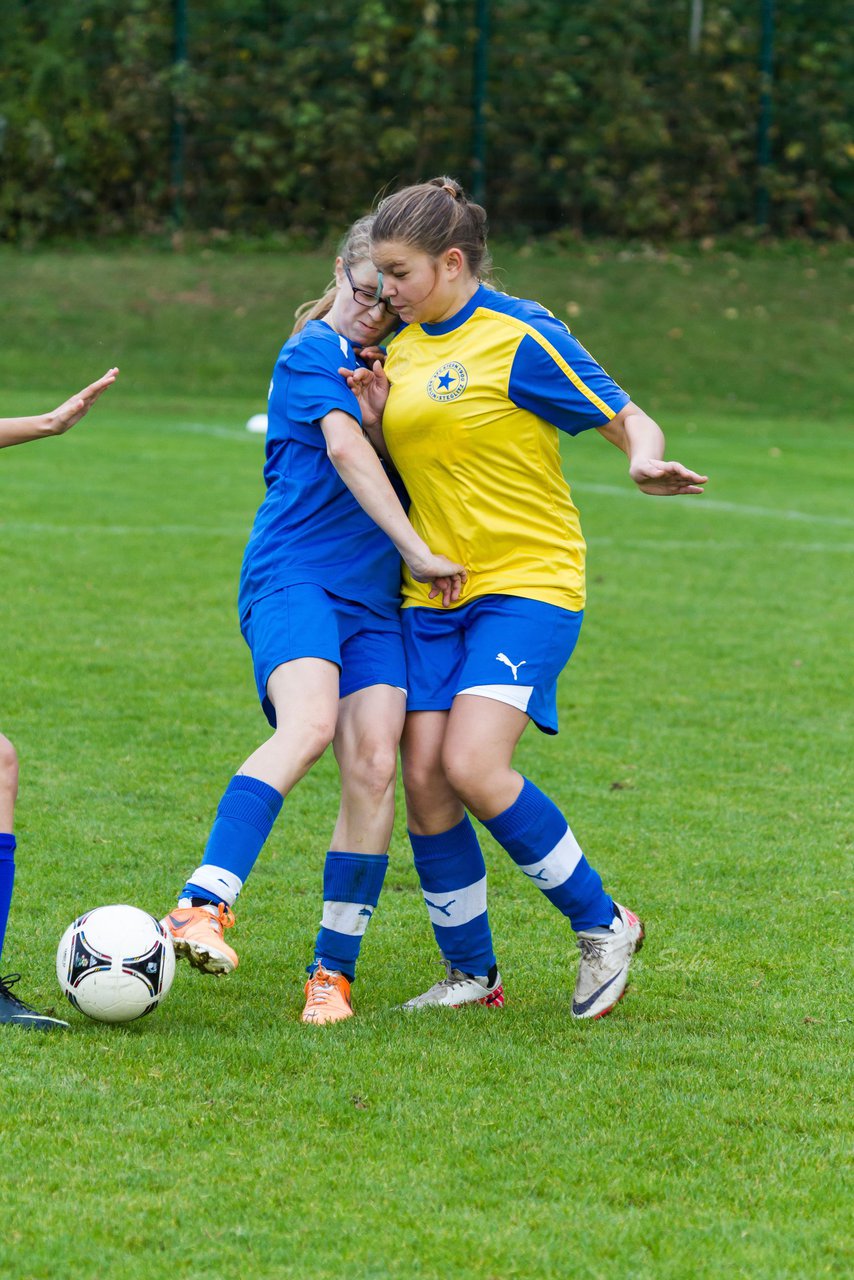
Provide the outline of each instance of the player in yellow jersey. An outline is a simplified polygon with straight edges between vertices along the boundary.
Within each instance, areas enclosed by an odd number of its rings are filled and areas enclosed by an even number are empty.
[[[596,428],[629,456],[629,476],[645,493],[700,494],[707,478],[665,458],[663,433],[595,361],[563,324],[537,303],[509,297],[481,283],[488,263],[485,214],[452,179],[441,178],[400,191],[381,202],[372,228],[372,258],[384,281],[383,294],[403,322],[384,364],[348,374],[377,447],[386,449],[411,494],[410,522],[425,540],[465,564],[470,578],[456,608],[438,609],[423,586],[404,573],[403,625],[409,692],[402,748],[411,843],[426,903],[447,976],[403,1007],[504,1003],[487,916],[485,864],[467,810],[482,822],[525,874],[570,921],[581,955],[571,1011],[575,1017],[598,1018],[609,1012],[624,993],[631,958],[644,937],[639,918],[607,895],[557,805],[512,767],[514,748],[531,720],[544,732],[557,733],[556,682],[576,643],[585,604],[584,545],[577,512],[561,469],[558,434]]]

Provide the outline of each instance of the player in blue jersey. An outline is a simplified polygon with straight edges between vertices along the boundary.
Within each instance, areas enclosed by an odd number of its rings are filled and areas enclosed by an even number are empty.
[[[639,917],[611,899],[554,802],[512,767],[515,747],[531,720],[546,733],[557,733],[556,682],[575,646],[584,610],[584,540],[561,465],[558,434],[596,428],[628,455],[630,477],[645,493],[700,494],[706,478],[664,458],[664,435],[546,308],[490,289],[480,281],[487,263],[486,216],[452,179],[440,178],[391,195],[380,204],[373,226],[373,260],[383,277],[384,295],[405,325],[391,343],[387,363],[345,375],[361,399],[366,422],[382,424],[386,447],[410,494],[410,521],[423,538],[466,563],[469,580],[457,607],[442,613],[410,575],[404,574],[403,626],[409,682],[408,712],[402,747],[411,843],[424,895],[447,976],[404,1007],[504,1003],[488,921],[485,864],[467,810],[482,822],[522,871],[569,920],[581,953],[571,1012],[581,1019],[607,1014],[624,993],[631,956],[644,938]]]
[[[201,864],[188,877],[176,909],[164,918],[178,953],[206,973],[232,972],[239,960],[222,935],[233,922],[233,906],[280,811],[285,796],[332,744],[341,776],[341,803],[324,868],[322,919],[308,981],[303,1021],[320,1024],[352,1016],[350,989],[364,931],[379,902],[392,826],[397,749],[405,712],[406,675],[399,621],[400,562],[445,605],[457,601],[463,577],[462,566],[434,553],[414,531],[376,453],[363,432],[358,400],[337,373],[342,361],[351,372],[358,367],[358,350],[379,343],[396,321],[381,299],[381,279],[370,261],[370,218],[355,223],[336,258],[334,285],[306,315],[280,353],[270,385],[265,475],[267,489],[244,554],[239,591],[240,624],[252,654],[258,694],[274,733],[244,762],[222,796]]]
[[[119,370],[114,369],[52,411],[41,415],[0,419],[0,448],[16,445],[63,434],[80,421],[97,399],[115,380]],[[16,838],[14,834],[14,812],[18,786],[18,757],[11,741],[0,732],[0,956],[11,904],[15,870]],[[68,1023],[50,1016],[41,1014],[23,1001],[12,989],[20,979],[20,974],[10,974],[0,978],[0,1024],[42,1030],[67,1027]]]

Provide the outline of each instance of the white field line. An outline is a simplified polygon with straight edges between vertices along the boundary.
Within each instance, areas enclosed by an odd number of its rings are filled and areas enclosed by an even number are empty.
[[[678,501],[687,508],[694,508],[698,511],[709,510],[753,517],[824,524],[841,527],[854,528],[854,518],[841,516],[825,515],[786,508],[769,508],[720,500],[704,495],[687,495],[671,501]],[[574,491],[582,494],[586,492],[610,496],[635,498],[639,492],[628,481],[625,487],[588,483],[573,485]]]
[[[260,433],[252,433],[245,428],[234,428],[220,427],[202,423],[182,422],[169,425],[169,430],[190,434],[203,435],[221,439],[247,441],[258,441]]]
[[[0,521],[0,533],[9,532],[112,535],[117,536],[151,535],[168,536],[235,536],[248,534],[248,526],[224,527],[187,524],[131,525],[54,524],[49,522]],[[854,529],[854,518],[813,513],[787,508],[770,508],[725,501],[704,496],[686,496],[679,503],[684,507],[751,517],[818,524]],[[593,545],[619,544],[629,546],[675,549],[696,546],[711,548],[737,549],[754,545],[748,542],[681,539],[645,539],[594,537],[589,539]],[[219,428],[198,423],[175,423],[177,430],[232,440],[258,439],[247,431]],[[637,492],[628,481],[625,486],[585,483],[574,486],[575,492],[599,494],[604,496],[637,499]],[[777,544],[774,549],[798,552],[850,552],[852,544],[806,543]]]
[[[819,514],[784,508],[770,508],[749,504],[731,502],[704,495],[685,495],[684,502],[690,506],[696,506],[698,510],[710,510],[744,516],[791,521],[812,522],[839,527],[854,527],[854,518]],[[233,440],[258,440],[258,435],[245,429],[233,429],[217,427],[202,423],[174,423],[174,429],[187,433]],[[573,486],[574,490],[622,498],[636,496],[636,491],[630,482],[623,486],[592,483],[585,483]]]

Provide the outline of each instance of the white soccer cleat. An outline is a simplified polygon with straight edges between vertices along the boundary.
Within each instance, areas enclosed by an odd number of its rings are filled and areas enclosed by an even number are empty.
[[[572,1015],[577,1018],[597,1019],[608,1014],[622,997],[625,991],[631,957],[641,947],[644,936],[643,925],[636,915],[615,902],[616,914],[610,927],[576,933],[577,944],[581,953],[577,980],[572,1002]]]
[[[446,976],[423,993],[404,1003],[400,1008],[408,1011],[437,1006],[456,1008],[469,1004],[478,1004],[495,1008],[504,1006],[504,989],[496,968],[493,980],[490,984],[488,978],[473,977],[455,968],[443,957],[442,962],[446,970]]]

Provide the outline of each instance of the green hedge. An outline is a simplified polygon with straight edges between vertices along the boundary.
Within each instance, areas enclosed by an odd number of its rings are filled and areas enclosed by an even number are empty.
[[[3,0],[0,76],[0,238],[25,243],[59,235],[156,234],[180,219],[189,229],[320,235],[367,207],[381,189],[444,171],[472,180],[473,72],[477,4],[467,0],[186,0],[188,60],[175,61],[175,0]],[[760,0],[705,0],[702,44],[694,55],[688,50],[689,0],[492,0],[486,109],[486,194],[492,222],[504,235],[568,228],[572,233],[662,237],[702,235],[754,224],[759,181],[768,189],[772,231],[844,235],[852,208],[851,45],[844,37],[847,0],[776,0],[772,162],[765,174],[758,171]]]

